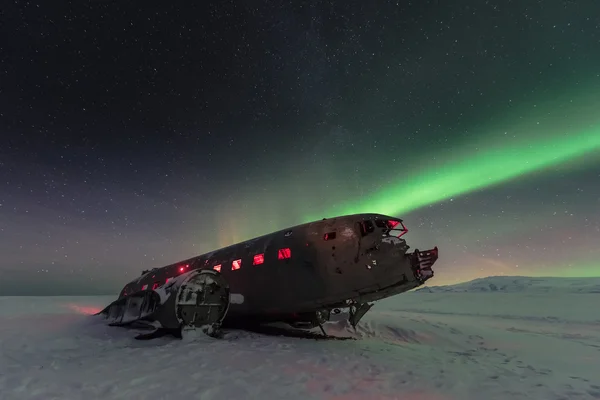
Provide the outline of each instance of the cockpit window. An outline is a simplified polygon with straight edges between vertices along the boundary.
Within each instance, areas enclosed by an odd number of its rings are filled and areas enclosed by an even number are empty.
[[[400,237],[404,235],[408,232],[408,230],[405,226],[402,221],[394,220],[389,220],[388,222],[388,226],[390,230],[388,233],[389,236],[394,236],[399,238]]]
[[[401,237],[409,231],[405,226],[401,220],[387,220],[375,219],[373,220],[366,220],[359,222],[361,234],[363,237],[368,235],[374,232],[376,228],[382,228],[386,231],[389,236]]]
[[[388,228],[388,226],[385,221],[378,219],[376,220],[375,221],[375,225],[380,228]]]
[[[360,222],[361,233],[363,237],[375,231],[375,226],[371,221],[367,220]]]
[[[394,229],[397,225],[401,223],[400,221],[394,220],[390,220],[388,221],[387,222],[388,226],[390,229]]]

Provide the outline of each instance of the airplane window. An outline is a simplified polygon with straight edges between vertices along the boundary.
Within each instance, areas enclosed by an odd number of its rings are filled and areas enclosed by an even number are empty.
[[[234,260],[232,263],[232,270],[239,270],[241,267],[241,259],[237,259],[239,260]]]
[[[216,264],[213,268],[215,271],[220,272],[221,270],[221,264],[217,265]]]
[[[259,254],[255,255],[253,261],[253,265],[259,265],[264,263],[264,254],[260,253],[262,254]]]
[[[291,257],[291,249],[289,248],[282,248],[284,249],[279,249],[278,254],[278,258],[279,260],[292,258]]]
[[[334,240],[336,237],[336,232],[328,232],[330,233],[325,233],[323,239],[326,241],[330,240]]]
[[[160,284],[160,282],[154,282],[152,288],[152,290],[154,290],[158,288]]]
[[[143,285],[141,290],[146,290],[148,288],[148,284],[145,284]]]

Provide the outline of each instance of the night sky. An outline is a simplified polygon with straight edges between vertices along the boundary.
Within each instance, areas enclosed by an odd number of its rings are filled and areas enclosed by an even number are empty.
[[[600,276],[600,5],[597,0],[557,0],[279,1],[275,0],[195,1],[2,1],[0,18],[0,294],[40,294],[115,293],[145,268],[160,266],[279,229],[316,219],[354,212],[379,212],[403,218],[410,231],[406,238],[412,248],[441,248],[433,284],[453,283],[487,275]]]

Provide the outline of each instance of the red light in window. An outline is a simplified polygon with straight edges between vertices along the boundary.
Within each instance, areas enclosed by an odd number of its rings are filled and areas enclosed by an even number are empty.
[[[291,249],[289,248],[282,248],[284,249],[279,249],[278,254],[278,258],[279,260],[292,258],[291,257]]]
[[[170,277],[166,279],[165,283],[167,283],[172,279],[174,278]]]
[[[219,272],[221,271],[221,265],[219,264],[220,265],[216,265],[212,268],[216,271]]]
[[[179,270],[181,272],[185,271],[184,270],[184,267],[180,267]]]
[[[142,287],[141,291],[142,289],[142,291],[147,289],[148,288],[148,284],[144,284]]]
[[[253,265],[259,265],[264,263],[264,254],[260,253],[262,254],[259,254],[255,255],[253,261]]]
[[[237,259],[239,260],[234,260],[232,263],[232,270],[239,270],[241,267],[241,259]]]
[[[404,224],[399,221],[395,221],[391,220],[387,222],[390,229],[390,230],[389,234],[398,237],[398,238],[404,235],[408,232],[408,230],[404,225]]]
[[[152,288],[152,290],[154,290],[158,288],[159,286],[159,282],[154,282]]]

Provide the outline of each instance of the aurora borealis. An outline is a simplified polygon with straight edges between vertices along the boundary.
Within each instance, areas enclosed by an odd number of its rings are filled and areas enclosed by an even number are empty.
[[[560,137],[551,137],[538,139],[515,145],[508,139],[508,145],[488,143],[482,148],[474,150],[472,154],[462,154],[460,159],[433,167],[402,180],[396,185],[392,185],[359,203],[353,203],[339,208],[334,214],[350,214],[366,212],[378,212],[390,215],[401,215],[446,199],[516,179],[526,174],[573,160],[591,153],[597,153],[600,148],[600,125],[578,134],[565,134]],[[319,219],[314,217],[307,220]]]
[[[9,42],[2,45],[0,76],[0,250],[0,294],[113,293],[143,269],[159,266],[279,229],[316,219],[357,212],[378,212],[402,217],[409,229],[406,242],[414,249],[438,245],[441,251],[433,284],[451,283],[488,275],[600,276],[600,29],[595,1],[499,3],[474,1],[380,3],[369,9],[363,2],[257,1],[237,4],[204,2],[177,5],[150,1],[141,9],[130,3],[55,4],[14,2],[5,12],[12,17],[0,29]]]

